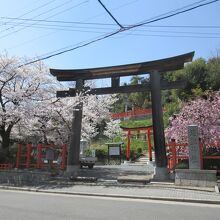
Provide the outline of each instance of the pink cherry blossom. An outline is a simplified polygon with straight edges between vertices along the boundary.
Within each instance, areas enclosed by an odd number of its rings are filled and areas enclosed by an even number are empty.
[[[177,116],[173,117],[170,121],[170,126],[166,129],[165,134],[168,141],[175,138],[176,142],[182,143],[187,142],[187,126],[193,124],[198,125],[199,131],[199,135],[200,139],[204,144],[209,145],[220,143],[220,91],[215,92],[211,93],[206,97],[202,98],[198,98],[188,103],[185,103],[181,111]]]

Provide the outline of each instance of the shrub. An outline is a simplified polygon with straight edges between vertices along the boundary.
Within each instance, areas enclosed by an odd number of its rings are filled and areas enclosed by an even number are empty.
[[[108,150],[107,146],[104,146],[102,145],[93,149],[97,150],[96,151],[96,157],[99,159],[97,160],[101,160],[107,158],[108,154]]]

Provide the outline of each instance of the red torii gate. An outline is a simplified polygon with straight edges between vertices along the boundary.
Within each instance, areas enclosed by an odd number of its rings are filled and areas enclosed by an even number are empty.
[[[152,160],[152,148],[151,139],[151,135],[153,135],[153,126],[146,126],[144,127],[139,127],[131,128],[121,127],[122,130],[127,132],[127,141],[126,156],[126,160],[129,161],[130,159],[130,153],[131,139],[132,134],[133,136],[132,132],[134,131],[137,132],[138,137],[139,136],[142,130],[143,131],[144,131],[147,136],[148,153],[149,159],[151,162]]]

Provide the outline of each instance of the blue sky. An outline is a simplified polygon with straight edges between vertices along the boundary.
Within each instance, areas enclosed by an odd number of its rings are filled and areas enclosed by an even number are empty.
[[[202,57],[206,59],[216,54],[220,46],[220,1],[177,16],[153,23],[151,27],[143,26],[76,50],[45,60],[45,63],[51,68],[82,68],[108,66],[146,61],[173,56],[192,51],[195,51],[195,58]],[[12,56],[17,56],[31,58],[52,52],[62,48],[76,45],[82,42],[86,42],[101,35],[106,34],[118,29],[111,17],[106,13],[97,0],[9,0],[1,1],[0,14],[0,48],[2,54],[5,50]],[[124,25],[131,25],[151,18],[192,3],[198,2],[198,0],[109,0],[101,0],[120,23]],[[92,24],[44,23],[37,21],[27,24],[26,22],[18,19],[27,19],[56,21],[101,23],[105,25]],[[194,26],[218,26],[214,28],[199,28]],[[193,26],[192,28],[175,27],[164,27],[167,26]],[[29,26],[24,29],[24,25]]]

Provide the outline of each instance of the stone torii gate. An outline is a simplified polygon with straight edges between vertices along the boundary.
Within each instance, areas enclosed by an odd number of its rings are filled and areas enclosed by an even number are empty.
[[[194,51],[189,53],[164,59],[147,62],[99,68],[62,70],[60,69],[50,69],[50,73],[54,76],[56,76],[58,81],[76,81],[76,86],[66,91],[57,91],[57,97],[72,97],[81,92],[87,91],[86,94],[94,94],[98,95],[118,93],[140,92],[147,91],[151,91],[152,103],[152,110],[153,126],[154,140],[155,158],[156,166],[154,178],[158,180],[164,180],[168,178],[167,166],[167,162],[165,142],[161,96],[161,89],[175,89],[185,87],[185,82],[180,81],[168,82],[160,79],[160,73],[177,70],[183,68],[185,62],[191,62],[194,55]],[[73,113],[72,130],[70,143],[68,153],[67,172],[73,173],[76,172],[79,166],[79,155],[81,131],[82,111],[83,107],[81,102],[74,110]],[[150,74],[150,82],[142,85],[132,85],[120,86],[120,77],[136,75],[140,75],[143,74]],[[85,80],[98,79],[102,78],[111,78],[111,87],[99,88],[85,88],[84,85]]]

